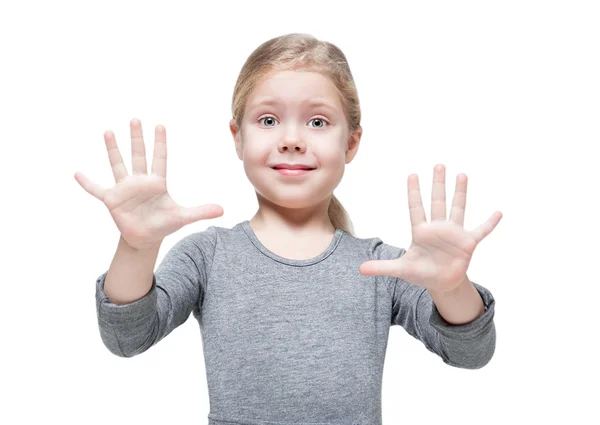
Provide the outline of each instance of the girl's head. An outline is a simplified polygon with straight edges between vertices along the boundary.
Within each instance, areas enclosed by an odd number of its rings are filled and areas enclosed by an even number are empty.
[[[269,40],[261,45],[249,56],[240,73],[234,90],[230,128],[233,135],[238,156],[243,161],[246,174],[260,196],[272,203],[285,208],[304,208],[326,203],[328,216],[333,226],[353,233],[352,224],[344,208],[333,194],[344,173],[345,165],[351,162],[357,151],[362,133],[360,106],[356,88],[345,55],[334,45],[306,34],[289,34]],[[279,163],[302,164],[314,169],[300,176],[284,176],[271,167]]]

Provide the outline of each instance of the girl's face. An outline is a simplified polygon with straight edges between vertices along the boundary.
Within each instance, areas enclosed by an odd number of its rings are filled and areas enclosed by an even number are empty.
[[[248,98],[240,132],[231,120],[230,128],[235,140],[237,156],[243,161],[246,174],[258,193],[272,202],[286,208],[303,208],[321,202],[330,196],[343,177],[345,164],[350,163],[357,151],[362,129],[351,134],[336,87],[329,79],[318,73],[298,71],[276,71],[262,79]],[[306,165],[314,169],[299,175],[284,175],[272,167],[281,163]]]

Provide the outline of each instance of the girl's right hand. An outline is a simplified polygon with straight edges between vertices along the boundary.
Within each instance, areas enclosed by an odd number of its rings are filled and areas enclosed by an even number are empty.
[[[148,174],[141,122],[136,119],[130,121],[132,154],[132,175],[129,177],[112,131],[105,131],[104,136],[110,162],[116,182],[114,187],[106,189],[88,179],[81,172],[76,172],[74,176],[77,182],[90,194],[103,202],[110,212],[125,242],[134,249],[146,249],[158,247],[164,238],[184,226],[196,221],[215,218],[224,214],[221,205],[210,204],[189,208],[178,205],[167,192],[166,179],[166,129],[158,124],[155,129],[155,140],[152,172]]]

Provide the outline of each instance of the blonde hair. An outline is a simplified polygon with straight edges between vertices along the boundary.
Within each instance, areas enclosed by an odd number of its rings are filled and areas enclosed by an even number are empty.
[[[237,128],[241,130],[241,125],[245,110],[246,102],[250,94],[264,76],[273,71],[292,70],[317,72],[329,78],[337,87],[349,127],[350,132],[360,129],[361,114],[359,101],[356,86],[346,58],[342,51],[332,43],[321,41],[309,34],[297,33],[292,33],[270,39],[255,49],[247,59],[240,72],[234,89],[232,101],[232,117]],[[328,209],[328,216],[333,226],[354,234],[352,222],[347,212],[339,200],[333,194]]]

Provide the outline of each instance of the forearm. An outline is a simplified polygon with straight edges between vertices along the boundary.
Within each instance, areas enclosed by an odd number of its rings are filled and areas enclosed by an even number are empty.
[[[159,253],[160,245],[147,250],[140,251],[132,248],[120,237],[118,247],[105,279],[104,286],[104,293],[113,304],[128,304],[140,299],[146,295],[152,288],[154,268]]]
[[[468,323],[474,320],[483,314],[485,310],[483,301],[480,294],[470,281],[466,275],[461,284],[452,291],[445,293],[437,293],[428,290],[440,314],[446,321],[452,325],[460,325]]]

